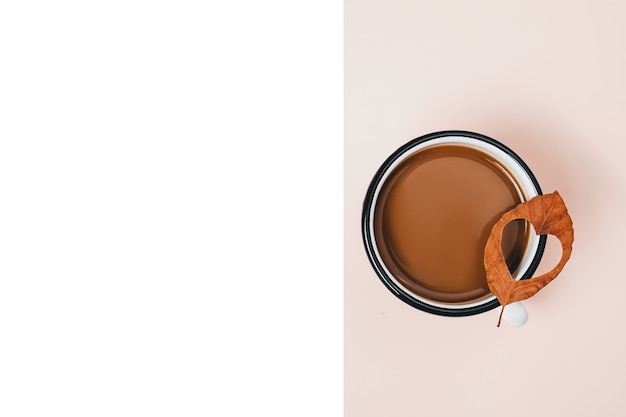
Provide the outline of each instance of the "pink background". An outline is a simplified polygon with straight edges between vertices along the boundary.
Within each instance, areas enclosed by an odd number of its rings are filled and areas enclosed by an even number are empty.
[[[621,416],[626,415],[624,392],[626,376],[626,321],[624,317],[625,277],[623,265],[626,169],[623,161],[626,149],[626,6],[606,1],[459,1],[345,0],[345,408],[347,417],[467,416]],[[447,129],[473,130],[501,141],[518,153],[532,169],[545,192],[559,191],[567,204],[576,230],[573,255],[560,276],[525,304],[531,318],[524,327],[496,326],[498,310],[466,318],[444,318],[418,311],[395,298],[377,278],[366,257],[360,234],[361,205],[370,180],[385,158],[407,141],[427,133]],[[551,240],[539,272],[551,269],[559,257],[558,244]]]

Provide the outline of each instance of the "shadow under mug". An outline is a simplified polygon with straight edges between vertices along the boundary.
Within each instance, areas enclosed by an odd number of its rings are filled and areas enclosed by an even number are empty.
[[[431,313],[446,316],[466,316],[481,313],[497,307],[499,303],[495,296],[488,291],[477,298],[459,301],[442,301],[429,296],[427,292],[416,291],[415,286],[407,285],[406,274],[400,277],[399,268],[383,253],[387,252],[385,237],[380,231],[381,216],[377,215],[384,205],[382,200],[383,191],[403,164],[420,157],[425,151],[437,148],[446,150],[446,146],[461,147],[482,153],[497,164],[516,191],[520,203],[542,194],[539,184],[529,168],[513,151],[498,141],[483,135],[471,132],[450,130],[432,133],[415,139],[402,146],[385,161],[376,173],[371,182],[365,197],[362,215],[362,235],[368,257],[376,273],[385,286],[401,300],[418,309]],[[526,226],[524,247],[519,262],[511,272],[514,279],[529,279],[535,271],[543,254],[546,242],[546,236],[537,236],[528,223]],[[408,278],[419,283],[421,277],[413,276]],[[494,213],[493,223],[503,213]],[[486,224],[485,228],[489,230],[492,224]],[[486,276],[483,282],[486,288]]]

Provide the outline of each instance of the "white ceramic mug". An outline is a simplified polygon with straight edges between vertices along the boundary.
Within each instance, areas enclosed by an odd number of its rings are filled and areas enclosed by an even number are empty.
[[[520,201],[523,202],[542,194],[539,184],[527,165],[510,149],[498,141],[477,133],[462,131],[443,131],[426,135],[413,140],[401,147],[388,158],[379,169],[372,180],[365,198],[362,216],[362,234],[368,257],[376,273],[385,286],[401,300],[418,309],[431,313],[446,316],[465,316],[482,313],[500,305],[493,293],[467,302],[442,302],[427,298],[409,289],[393,274],[380,253],[379,246],[384,243],[377,241],[374,224],[375,212],[382,187],[397,166],[407,159],[428,148],[443,145],[455,145],[472,148],[486,154],[504,168],[517,188]],[[536,269],[542,256],[546,240],[546,236],[538,236],[529,228],[525,249],[519,265],[511,274],[515,280],[530,278]],[[509,319],[516,324],[522,324],[523,306],[510,309],[513,316]],[[515,315],[516,310],[519,314]]]

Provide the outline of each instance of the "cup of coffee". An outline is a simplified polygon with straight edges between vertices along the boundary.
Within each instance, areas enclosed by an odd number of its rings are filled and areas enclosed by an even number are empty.
[[[362,233],[367,255],[378,277],[389,290],[404,302],[423,311],[444,316],[466,316],[488,311],[500,305],[488,288],[483,262],[484,248],[492,227],[502,214],[519,204],[542,194],[539,184],[529,168],[513,151],[498,141],[480,134],[464,131],[442,131],[419,137],[402,146],[383,163],[372,180],[365,197],[362,218]],[[538,265],[544,250],[546,237],[536,235],[528,222],[521,219],[509,223],[503,233],[502,250],[513,279],[526,279],[531,277]]]

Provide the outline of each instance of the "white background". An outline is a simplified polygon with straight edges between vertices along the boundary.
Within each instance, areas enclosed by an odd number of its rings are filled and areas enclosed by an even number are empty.
[[[0,416],[253,416],[330,416],[342,413],[342,32],[342,3],[326,1],[303,7],[286,1],[224,3],[183,1],[32,2],[4,2],[0,8]]]

